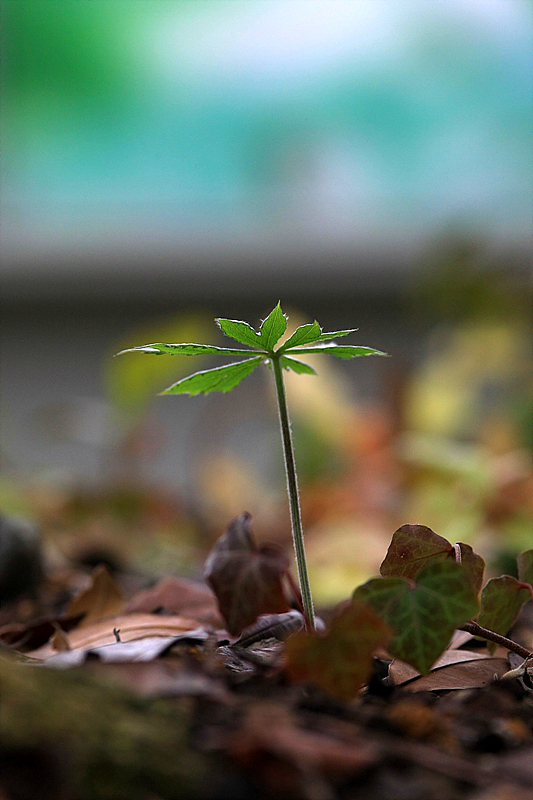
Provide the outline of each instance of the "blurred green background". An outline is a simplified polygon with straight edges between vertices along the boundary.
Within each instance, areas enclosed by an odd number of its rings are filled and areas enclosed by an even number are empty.
[[[528,0],[255,0],[4,0],[1,11],[3,31],[2,197],[3,281],[2,500],[4,507],[27,511],[57,529],[74,490],[92,502],[81,506],[93,522],[77,536],[116,537],[117,505],[109,506],[109,493],[125,486],[170,494],[174,511],[142,516],[144,531],[168,529],[171,553],[182,538],[175,568],[191,568],[192,554],[245,508],[255,516],[261,535],[287,536],[281,456],[272,398],[263,375],[251,378],[232,396],[154,399],[155,392],[198,363],[133,355],[113,360],[114,351],[151,340],[214,340],[213,316],[244,318],[255,324],[280,298],[295,324],[315,317],[327,329],[360,326],[352,342],[384,349],[394,358],[347,364],[320,364],[321,377],[289,381],[312,561],[325,598],[375,568],[396,525],[408,521],[433,525],[445,536],[483,541],[488,555],[521,546],[530,531],[528,447],[531,439],[529,284],[532,210],[532,7]]]

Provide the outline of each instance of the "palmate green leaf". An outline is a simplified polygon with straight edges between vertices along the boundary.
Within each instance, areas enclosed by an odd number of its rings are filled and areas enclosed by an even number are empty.
[[[329,340],[336,337],[345,336],[356,331],[358,329],[352,329],[348,330],[323,333],[319,324],[316,320],[312,323],[308,323],[298,327],[285,343],[279,348],[279,352],[284,352],[288,349],[293,347],[307,345],[316,342],[320,342],[325,340]]]
[[[155,343],[151,344],[125,349],[115,355],[119,355],[130,352],[140,352],[161,355],[166,354],[191,356],[208,354],[231,355],[250,355],[250,350],[231,348],[227,348],[210,345],[187,343],[172,344]]]
[[[283,368],[289,369],[299,374],[308,374],[315,375],[316,373],[313,367],[297,359],[286,356],[281,357],[281,364]]]
[[[320,340],[322,331],[316,319],[313,323],[310,323],[299,326],[280,348],[279,347],[278,352],[285,352],[288,348],[312,343]]]
[[[262,323],[259,333],[260,339],[260,346],[269,351],[273,351],[275,345],[287,328],[287,317],[282,313],[280,301],[270,313]]]
[[[350,345],[338,345],[332,342],[307,347],[295,348],[288,351],[292,355],[298,354],[298,355],[310,353],[324,353],[331,354],[340,358],[350,358],[373,355],[388,356],[383,352],[369,347]]]
[[[224,333],[229,337],[237,341],[257,348],[261,348],[261,337],[249,324],[243,321],[232,320],[218,317],[215,321]]]
[[[357,327],[356,329],[351,329],[339,331],[329,332],[323,332],[320,336],[316,341],[323,341],[345,336],[357,331]]]
[[[478,608],[477,597],[467,573],[460,565],[449,560],[429,565],[418,572],[416,582],[400,578],[375,578],[355,589],[352,600],[368,602],[378,614],[395,632],[389,648],[391,654],[410,664],[423,674],[429,672],[432,665],[445,649],[455,629],[476,615]]]
[[[214,391],[228,392],[236,386],[246,377],[264,360],[264,356],[253,357],[242,361],[195,373],[181,380],[164,390],[161,394],[185,394],[196,395],[201,393],[208,394]]]
[[[529,584],[523,583],[508,575],[504,575],[488,581],[481,594],[481,607],[477,621],[479,625],[502,635],[506,635],[515,621],[522,606],[531,596],[531,588]],[[487,645],[490,652],[494,652],[497,645],[488,641]]]

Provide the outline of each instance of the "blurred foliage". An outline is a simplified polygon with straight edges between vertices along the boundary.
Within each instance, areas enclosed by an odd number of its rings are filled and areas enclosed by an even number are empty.
[[[168,386],[171,382],[178,379],[190,369],[191,360],[188,356],[163,355],[159,357],[147,356],[143,353],[129,353],[121,358],[108,358],[104,366],[106,393],[108,400],[120,411],[135,415],[141,414],[158,393]],[[113,347],[113,355],[124,349],[136,346],[140,340],[147,343],[158,342],[183,342],[208,343],[213,337],[213,325],[210,317],[201,313],[183,314],[178,317],[141,325],[127,332]],[[203,363],[204,356],[195,356],[195,364]]]
[[[502,319],[506,321],[529,319],[531,292],[517,273],[508,269],[504,261],[486,253],[481,243],[470,236],[460,234],[451,230],[436,241],[420,267],[412,273],[405,292],[406,311],[410,315],[421,316],[449,324],[454,324],[474,320]]]

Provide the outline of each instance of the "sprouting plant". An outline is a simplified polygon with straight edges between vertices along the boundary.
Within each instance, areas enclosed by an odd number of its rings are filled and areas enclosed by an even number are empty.
[[[257,331],[246,322],[220,318],[215,320],[224,334],[242,344],[247,345],[248,349],[189,343],[173,344],[154,343],[131,348],[121,353],[136,351],[155,354],[196,355],[214,354],[241,357],[241,361],[195,373],[181,380],[164,390],[161,394],[208,394],[214,391],[228,392],[263,362],[271,366],[274,375],[286,473],[292,532],[303,607],[308,627],[315,629],[314,613],[305,554],[297,478],[289,415],[283,378],[283,369],[289,369],[300,374],[315,374],[315,370],[299,358],[308,354],[325,353],[341,358],[386,354],[372,348],[353,345],[339,345],[331,340],[353,333],[356,329],[351,329],[324,333],[317,321],[302,325],[282,344],[276,347],[287,328],[287,318],[278,302]]]

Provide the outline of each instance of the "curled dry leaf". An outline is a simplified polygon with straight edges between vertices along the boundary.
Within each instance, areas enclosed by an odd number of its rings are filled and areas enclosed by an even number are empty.
[[[290,611],[283,583],[283,579],[289,568],[289,562],[282,550],[270,545],[264,545],[258,548],[250,531],[250,515],[244,512],[232,522],[215,544],[206,561],[205,577],[216,595],[221,613],[226,621],[227,630],[233,635],[238,635],[246,627],[252,624],[262,614],[282,613]]]
[[[99,565],[92,572],[90,585],[73,599],[66,610],[66,616],[70,617],[85,614],[79,626],[89,625],[99,620],[111,617],[120,612],[124,604],[122,593],[118,584],[104,565]]]

